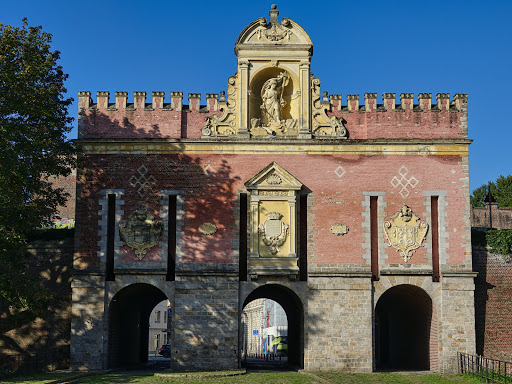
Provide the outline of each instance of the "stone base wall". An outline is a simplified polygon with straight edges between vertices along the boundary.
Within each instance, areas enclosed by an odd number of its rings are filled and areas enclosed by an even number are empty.
[[[309,288],[307,320],[307,339],[305,354],[304,368],[308,370],[315,370],[340,369],[345,371],[362,372],[372,372],[372,286],[369,278],[323,277],[309,278],[308,284]]]
[[[446,276],[441,278],[442,289],[441,298],[441,312],[439,334],[439,372],[452,373],[457,372],[457,361],[456,356],[457,352],[462,352],[471,354],[475,353],[476,343],[475,339],[474,288],[474,280],[473,276],[456,276],[450,277]]]
[[[473,247],[473,266],[478,275],[475,281],[475,307],[476,329],[476,352],[487,357],[501,360],[512,361],[512,258],[508,256],[493,254],[480,247]]]
[[[238,321],[239,317],[238,294],[238,276],[228,276],[178,276],[175,283],[175,305],[173,309],[173,332],[171,368],[175,370],[208,370],[237,369],[239,362],[238,337]]]
[[[107,354],[106,341],[104,337],[105,303],[105,281],[104,276],[98,275],[80,275],[74,274],[72,284],[72,319],[71,326],[72,330],[71,335],[71,368],[81,370],[95,370],[106,369]]]

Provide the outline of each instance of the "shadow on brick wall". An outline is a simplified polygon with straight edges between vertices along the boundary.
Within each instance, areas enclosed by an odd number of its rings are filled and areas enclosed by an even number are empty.
[[[73,251],[73,244],[72,231],[62,231],[61,239],[47,239],[32,241],[27,247],[28,257],[26,274],[33,276],[37,275],[40,279],[42,289],[47,289],[51,294],[46,310],[41,314],[37,315],[29,310],[18,310],[11,308],[5,299],[0,299],[0,356],[15,354],[19,354],[22,362],[24,358],[32,355],[45,353],[57,348],[66,350],[69,357],[69,349],[71,310],[71,270]]]

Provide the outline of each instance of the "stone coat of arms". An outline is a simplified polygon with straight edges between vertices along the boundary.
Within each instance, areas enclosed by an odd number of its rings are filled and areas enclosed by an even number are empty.
[[[258,231],[265,245],[269,246],[268,250],[272,255],[276,255],[279,251],[279,247],[285,243],[286,239],[288,233],[289,225],[285,223],[281,220],[282,215],[278,212],[270,212],[265,215],[269,218],[264,223],[259,225]]]
[[[126,245],[133,249],[134,249],[136,257],[140,260],[142,260],[149,249],[158,244],[158,242],[163,232],[163,222],[156,220],[153,214],[151,214],[145,206],[140,206],[127,218],[129,219],[120,221],[119,228],[122,238]]]
[[[420,221],[420,218],[416,216],[408,206],[404,204],[401,210],[396,213],[390,220],[383,223],[384,231],[390,245],[400,252],[400,254],[406,263],[412,256],[412,251],[420,247],[427,234],[428,228],[428,223]]]

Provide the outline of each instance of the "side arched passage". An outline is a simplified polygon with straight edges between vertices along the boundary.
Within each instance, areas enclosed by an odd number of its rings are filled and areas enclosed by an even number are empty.
[[[437,319],[435,308],[429,295],[421,288],[407,284],[403,284],[388,289],[378,300],[375,311],[375,357],[377,370],[437,370]]]
[[[276,301],[284,310],[286,314],[288,322],[288,363],[290,368],[295,369],[304,367],[304,311],[302,303],[298,296],[294,292],[288,288],[277,284],[267,284],[257,288],[248,295],[243,304],[243,308],[249,303],[254,300],[264,298],[270,299]]]
[[[110,304],[109,311],[109,341],[108,367],[112,368],[136,364],[146,362],[148,358],[148,345],[149,317],[154,307],[160,302],[167,299],[166,295],[159,289],[149,284],[137,283],[128,286],[119,291],[113,298]]]

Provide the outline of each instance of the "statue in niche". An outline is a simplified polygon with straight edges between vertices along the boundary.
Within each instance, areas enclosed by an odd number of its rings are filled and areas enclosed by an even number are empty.
[[[286,87],[289,81],[289,76],[287,72],[281,72],[277,77],[268,79],[263,85],[261,91],[261,95],[262,103],[260,107],[262,116],[261,119],[255,118],[251,119],[251,131],[254,132],[258,129],[262,129],[271,135],[275,136],[277,131],[284,133],[289,131],[290,134],[296,127],[296,120],[292,119],[282,120],[282,110],[286,103],[283,97],[284,88]]]
[[[269,127],[275,125],[280,126],[281,120],[281,109],[287,104],[283,98],[283,92],[285,87],[288,83],[288,74],[285,72],[281,72],[278,77],[267,80],[264,84],[261,91],[261,95],[263,102],[261,107],[263,112],[263,119]]]

